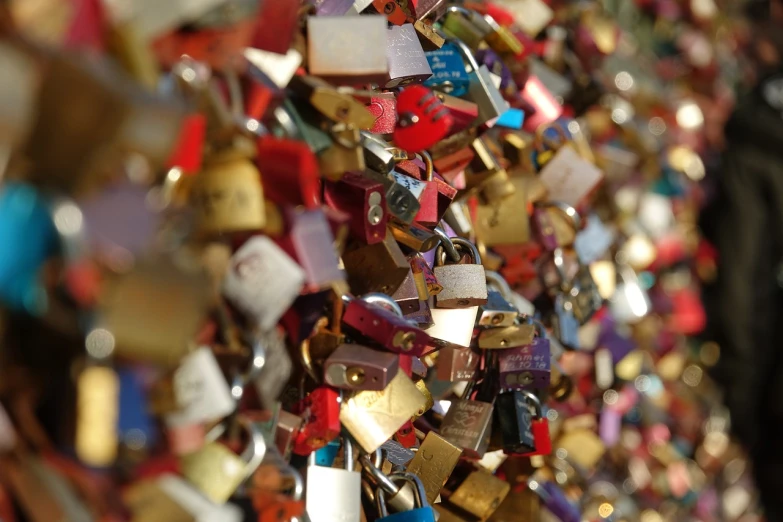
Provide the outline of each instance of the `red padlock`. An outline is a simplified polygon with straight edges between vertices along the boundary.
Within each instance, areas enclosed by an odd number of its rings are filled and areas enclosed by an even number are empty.
[[[410,448],[416,445],[417,439],[412,421],[407,421],[397,432],[395,435],[396,440],[403,446],[407,448]]]
[[[326,386],[321,386],[312,391],[308,396],[294,406],[293,412],[303,417],[304,423],[295,438],[293,448],[293,452],[298,455],[307,456],[312,452],[325,446],[339,435],[341,426],[339,418],[340,408],[339,393],[336,389]]]
[[[453,123],[453,118],[449,111],[443,104],[428,88],[418,85],[405,88],[399,95],[397,101],[397,126],[393,134],[395,144],[408,152],[418,152],[430,148],[448,135]]]
[[[373,0],[373,6],[377,12],[386,16],[389,22],[395,25],[400,25],[413,22],[413,13],[409,4],[411,0]]]
[[[264,193],[267,198],[281,205],[303,205],[309,209],[320,208],[321,202],[320,173],[317,158],[304,141],[281,139],[266,136],[259,139],[257,146],[258,153],[257,164],[262,174],[262,180],[264,187]]]
[[[243,50],[250,45],[255,27],[252,21],[238,23],[228,27],[213,29],[206,29],[198,32],[178,31],[167,34],[153,42],[153,49],[160,62],[167,67],[171,67],[180,60],[183,55],[187,55],[199,61],[205,62],[215,70],[239,70],[244,64]]]
[[[335,209],[343,211],[350,215],[349,225],[351,233],[354,237],[367,244],[375,244],[383,241],[386,237],[388,216],[386,209],[386,201],[385,190],[382,184],[356,172],[347,172],[339,182],[326,182],[324,196],[326,204]]]
[[[366,302],[360,299],[351,299],[345,309],[343,320],[343,325],[368,340],[379,344],[392,352],[417,356],[421,356],[433,342],[432,338],[423,331],[407,322],[404,318],[398,316],[379,305]]]

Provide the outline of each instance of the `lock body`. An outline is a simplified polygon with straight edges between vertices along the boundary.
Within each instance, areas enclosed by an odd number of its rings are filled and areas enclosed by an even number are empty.
[[[387,39],[388,79],[385,84],[385,88],[391,88],[400,87],[415,83],[421,83],[432,76],[432,71],[425,55],[413,24],[407,23],[389,27]]]
[[[549,339],[536,337],[532,343],[500,351],[498,355],[501,387],[508,389],[531,389],[544,390],[548,389],[550,382],[550,372],[551,356]]]
[[[453,400],[440,428],[441,436],[456,446],[462,448],[467,456],[474,458],[481,458],[487,450],[491,433],[491,423],[494,408],[492,404],[486,402],[464,399]]]
[[[515,390],[501,393],[496,397],[496,414],[501,431],[504,451],[508,453],[528,453],[536,450],[535,439],[532,429],[533,418],[529,406],[526,401],[527,397],[523,392]]]
[[[389,219],[385,209],[386,203],[385,189],[382,184],[373,181],[356,172],[350,172],[345,174],[339,182],[329,182],[325,184],[324,196],[325,202],[332,207],[347,213],[351,216],[350,229],[353,237],[367,244],[375,244],[383,241],[386,236],[386,224]]]
[[[342,344],[324,361],[324,368],[325,382],[334,387],[349,390],[383,390],[396,375],[399,368],[399,358],[396,354],[371,349],[357,344]]]
[[[382,307],[354,299],[346,307],[343,319],[343,325],[365,338],[380,345],[393,352],[416,356],[421,356],[425,351],[430,341],[428,335],[417,328],[410,325],[407,321]]]

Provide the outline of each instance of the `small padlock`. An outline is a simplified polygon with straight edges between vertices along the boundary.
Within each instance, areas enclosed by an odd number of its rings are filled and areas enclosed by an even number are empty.
[[[296,0],[281,0],[277,2],[264,2],[257,13],[258,27],[251,47],[284,55],[291,47],[298,25],[300,2]]]
[[[311,460],[308,464],[307,471],[307,487],[306,503],[308,516],[312,522],[359,522],[361,510],[361,473],[354,471],[354,455],[353,446],[349,438],[343,437],[343,453],[344,469],[319,466],[315,464],[315,453],[311,454]]]
[[[486,304],[487,296],[486,277],[477,248],[467,240],[458,238],[450,238],[445,248],[442,243],[436,251],[436,265],[433,272],[444,289],[435,298],[436,305],[440,308],[466,308]],[[471,264],[445,264],[447,253],[453,262],[458,262],[462,259],[456,249],[464,250],[470,256]]]
[[[219,504],[225,503],[242,483],[250,477],[263,460],[266,449],[263,434],[243,418],[239,418],[241,425],[249,431],[250,437],[247,448],[243,452],[241,456],[236,454],[223,445],[217,442],[209,442],[197,452],[182,457],[181,465],[183,475],[207,497],[212,501]]]
[[[390,215],[402,223],[408,224],[412,223],[421,206],[416,196],[407,188],[403,185],[397,182],[394,176],[390,177],[368,170],[364,172],[370,179],[382,183],[386,189],[386,201],[387,209]]]
[[[420,43],[424,51],[432,51],[441,49],[445,42],[445,39],[436,32],[432,25],[420,20],[416,20],[413,25]]]
[[[511,348],[530,344],[533,340],[537,327],[531,324],[523,323],[517,320],[512,326],[488,328],[481,331],[478,338],[478,346],[482,349],[499,349],[503,350]]]
[[[477,237],[485,244],[490,247],[501,245],[523,244],[530,239],[528,208],[528,195],[524,178],[512,177],[507,181],[515,190],[509,195],[496,201],[478,205],[474,224]]]
[[[454,491],[448,499],[448,503],[460,508],[481,521],[488,519],[500,505],[510,492],[511,484],[483,470],[471,472],[468,476]]]
[[[422,483],[426,494],[426,500],[432,503],[437,499],[443,487],[459,461],[463,450],[451,443],[434,431],[430,431],[426,436],[413,457],[407,465],[406,470],[418,476]]]
[[[388,227],[389,231],[396,241],[408,249],[418,252],[427,252],[432,250],[437,247],[440,242],[440,238],[426,228],[413,224],[406,227],[395,222],[391,222]]]
[[[449,134],[453,121],[451,114],[431,90],[423,86],[411,86],[404,89],[397,97],[397,123],[393,134],[395,143],[399,147],[409,152],[418,152],[430,148],[436,143]]]
[[[312,452],[323,447],[340,434],[340,424],[339,413],[340,409],[339,394],[336,390],[326,386],[322,386],[317,388],[293,407],[293,413],[302,416],[304,423],[295,437],[293,451],[297,455],[308,455]]]
[[[470,10],[460,6],[452,5],[446,9],[446,14],[443,24],[443,30],[452,36],[459,39],[472,49],[477,49],[487,35],[491,33],[492,28],[482,16],[478,12]]]
[[[537,335],[530,344],[511,348],[507,350],[502,350],[498,355],[499,371],[501,387],[508,389],[534,389],[542,393],[549,389],[551,378],[551,356],[550,343],[543,325],[537,321],[533,320],[537,330]]]
[[[403,283],[391,297],[396,301],[403,313],[403,315],[407,315],[419,311],[421,307],[421,300],[417,286],[416,279],[412,270],[411,270]]]
[[[304,485],[300,473],[287,464],[282,467],[287,475],[292,478],[294,483],[291,496],[269,491],[257,490],[253,496],[253,507],[258,515],[258,522],[279,522],[282,520],[293,520],[305,514],[305,503],[302,498],[304,491]]]
[[[390,23],[399,26],[411,22],[413,15],[413,8],[411,0],[372,0],[372,8],[380,14],[385,15]]]
[[[436,370],[436,375],[439,380],[451,382],[469,382],[475,380],[478,374],[478,366],[481,359],[480,355],[469,348],[465,348],[453,346],[448,346],[440,350],[439,349]]]
[[[375,451],[373,460],[367,455],[363,455],[360,460],[363,470],[369,480],[368,483],[373,484],[378,488],[384,490],[386,503],[396,511],[407,511],[415,508],[418,494],[414,488],[416,484],[407,482],[400,487],[392,479],[380,470],[383,464],[382,452],[380,448]]]
[[[519,312],[513,304],[505,297],[504,292],[508,295],[512,292],[506,281],[496,272],[485,270],[485,273],[488,285],[492,285],[499,288],[499,290],[488,287],[488,298],[486,304],[479,306],[479,312],[478,325],[486,327],[504,327],[513,325]]]
[[[371,349],[357,344],[342,344],[324,361],[324,381],[331,386],[347,390],[383,390],[396,375],[399,369],[399,357],[395,354]]]
[[[391,481],[401,480],[414,485],[415,499],[416,503],[413,509],[389,515],[386,504],[386,495],[383,488],[378,488],[376,495],[376,503],[379,514],[378,520],[383,520],[389,522],[435,522],[435,514],[426,497],[426,493],[420,479],[414,474],[407,472],[394,473],[389,477]]]
[[[577,349],[580,347],[579,332],[579,322],[575,315],[573,302],[562,294],[558,294],[555,299],[554,303],[553,314],[551,321],[554,335],[564,346],[570,349]]]
[[[365,130],[371,129],[375,119],[366,106],[350,95],[339,91],[325,81],[315,76],[297,76],[291,81],[290,88],[295,94],[304,98],[323,116],[336,123]]]

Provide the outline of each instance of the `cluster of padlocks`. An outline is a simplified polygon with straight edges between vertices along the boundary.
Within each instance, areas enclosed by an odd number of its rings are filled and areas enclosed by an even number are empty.
[[[728,421],[706,372],[719,356],[717,345],[690,340],[704,325],[697,282],[710,276],[715,258],[694,231],[706,135],[701,107],[721,105],[721,89],[688,90],[685,85],[722,85],[718,57],[733,35],[711,0],[626,2],[386,0],[9,0],[0,7],[0,520],[44,522],[432,521],[602,521],[736,520],[754,509],[744,457],[728,436]],[[662,47],[655,63],[644,49]],[[708,38],[720,26],[722,42]]]

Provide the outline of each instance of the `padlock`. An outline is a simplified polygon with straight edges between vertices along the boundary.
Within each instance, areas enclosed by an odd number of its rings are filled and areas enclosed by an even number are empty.
[[[366,452],[373,452],[392,436],[420,410],[426,406],[426,401],[423,395],[403,372],[398,372],[385,389],[380,391],[360,391],[342,402],[339,419],[347,430]]]
[[[420,0],[415,7],[415,11],[417,19],[423,19],[427,18],[438,19],[442,17],[446,10],[445,0]]]
[[[478,338],[478,347],[482,349],[499,349],[504,350],[506,349],[530,344],[533,340],[536,330],[536,326],[532,324],[522,323],[517,320],[513,326],[488,328],[481,331]]]
[[[262,180],[264,185],[264,196],[281,205],[304,205],[308,208],[314,208],[320,206],[321,202],[320,189],[320,175],[317,158],[306,144],[301,141],[263,137],[258,141],[257,148],[258,154],[256,162],[263,170]]]
[[[566,347],[570,349],[579,349],[580,345],[579,334],[579,322],[575,315],[573,302],[562,294],[558,294],[554,302],[553,315],[551,319],[554,336]]]
[[[197,211],[198,230],[204,235],[214,235],[259,231],[263,229],[266,223],[266,215],[264,211],[264,197],[260,174],[250,161],[232,152],[225,152],[206,159],[204,168],[195,178],[192,190],[192,199]]]
[[[468,75],[459,51],[454,43],[446,41],[440,49],[426,52],[426,56],[433,74],[431,78],[425,81],[425,85],[436,90],[447,94],[454,97],[461,97],[468,93],[469,80]]]
[[[397,182],[395,177],[388,177],[378,173],[368,170],[364,174],[374,181],[382,183],[386,189],[386,201],[387,209],[390,215],[402,223],[408,224],[412,223],[421,206],[416,196],[408,188]]]
[[[467,477],[454,491],[448,499],[448,503],[453,505],[463,510],[482,521],[488,519],[501,504],[510,492],[511,484],[485,471],[472,471]]]
[[[307,514],[312,522],[359,522],[361,507],[361,473],[354,471],[354,457],[353,446],[349,438],[343,437],[343,453],[344,469],[315,465],[313,453],[307,467],[307,482],[308,486],[306,498]]]
[[[415,522],[435,522],[435,512],[428,502],[424,488],[420,480],[416,475],[406,472],[401,473],[395,473],[390,476],[391,481],[402,480],[408,483],[414,484],[415,501],[416,501],[415,507],[411,510],[403,511],[390,515],[387,509],[386,502],[386,495],[383,488],[378,488],[376,495],[376,503],[379,514],[379,520],[384,520],[388,522],[412,521]]]
[[[494,407],[492,403],[469,399],[470,384],[462,398],[452,401],[439,430],[441,436],[458,447],[462,448],[467,456],[471,458],[481,458],[488,448],[491,432]]]
[[[370,459],[369,455],[363,455],[360,459],[363,471],[368,479],[367,483],[370,487],[373,485],[384,490],[386,503],[396,511],[408,511],[415,508],[418,496],[421,496],[413,489],[418,486],[413,482],[406,482],[400,487],[391,478],[381,471],[383,464],[382,452],[380,448],[374,452],[374,459]],[[374,492],[373,496],[378,496]]]
[[[241,425],[248,430],[250,435],[248,444],[241,456],[236,454],[218,442],[209,442],[197,452],[183,456],[181,460],[182,474],[208,498],[215,503],[225,503],[241,484],[250,477],[263,460],[266,449],[263,434],[250,423],[240,418]]]
[[[387,233],[386,237],[380,242],[367,245],[356,243],[350,245],[342,257],[343,263],[348,274],[348,280],[352,290],[357,293],[380,292],[392,294],[401,286],[410,271],[410,267],[403,253],[392,234]]]
[[[263,330],[267,330],[274,327],[299,294],[305,282],[305,274],[301,267],[271,240],[265,236],[254,236],[242,245],[232,258],[230,267],[223,281],[223,293],[233,304],[253,318]]]
[[[330,129],[330,134],[334,141],[331,146],[322,151],[318,155],[319,168],[322,176],[331,181],[339,181],[347,171],[362,171],[365,167],[364,153],[363,151],[360,130],[354,127],[340,128],[340,124]]]
[[[433,431],[427,434],[411,460],[407,463],[406,470],[414,474],[421,480],[425,493],[427,502],[434,503],[438,497],[441,490],[452,473],[458,462],[462,453],[462,449],[454,445]]]
[[[421,253],[417,253],[410,257],[410,263],[420,300],[425,301],[431,296],[438,295],[443,289],[435,276],[434,271]],[[442,239],[442,236],[436,233]]]
[[[387,228],[396,241],[414,252],[427,252],[432,250],[437,247],[440,242],[440,238],[436,235],[424,227],[413,224],[407,227],[392,221]]]
[[[370,131],[372,134],[386,135],[393,133],[396,126],[397,117],[396,108],[396,97],[379,96],[371,98],[367,107],[376,119],[374,124]],[[372,167],[368,161],[368,166]]]
[[[551,379],[550,373],[551,357],[550,343],[543,326],[537,321],[533,320],[537,330],[537,335],[530,344],[520,346],[501,351],[498,355],[500,382],[502,387],[506,389],[534,389],[540,392],[544,392],[549,388]]]
[[[479,204],[474,224],[477,237],[489,247],[500,245],[520,244],[528,241],[530,237],[529,224],[529,217],[527,211],[527,197],[526,184],[523,178],[513,177],[508,181],[514,188],[513,193],[507,197],[487,204]]]
[[[395,143],[399,147],[409,152],[418,152],[429,148],[449,134],[454,119],[449,112],[431,90],[423,86],[414,85],[404,89],[397,97],[397,123],[393,134]]]
[[[522,390],[515,390],[501,392],[496,399],[496,418],[501,431],[503,450],[509,454],[528,454],[536,451],[536,441],[532,429],[533,420],[528,402],[532,402],[537,409],[538,416],[541,417],[541,405],[539,399],[532,393]]]
[[[562,202],[575,207],[580,206],[589,195],[603,181],[603,172],[593,165],[580,157],[573,147],[562,146],[557,151],[553,158],[547,162],[539,173],[539,177],[548,190],[550,200]]]
[[[293,448],[295,454],[305,456],[327,444],[339,435],[340,429],[340,412],[339,392],[327,386],[319,386],[293,407],[293,413],[302,416],[304,423],[296,435]]]
[[[487,295],[486,278],[478,250],[473,244],[462,238],[451,238],[447,244],[448,248],[441,244],[436,251],[436,265],[434,269],[435,276],[443,287],[442,291],[436,296],[435,301],[439,308],[467,308],[487,303]],[[467,252],[473,264],[445,264],[447,252],[452,261],[457,262],[461,257],[457,251],[458,248]]]
[[[278,2],[262,3],[257,14],[258,27],[251,47],[284,55],[290,48],[294,38],[298,23],[300,2],[294,0],[282,0]]]
[[[163,66],[169,67],[178,61],[181,56],[186,55],[206,64],[216,70],[227,71],[236,70],[240,68],[242,61],[243,50],[251,44],[255,29],[255,23],[251,20],[242,20],[227,26],[205,28],[196,32],[179,30],[164,35],[152,42],[152,48],[157,59]]]
[[[469,347],[473,336],[473,332],[478,310],[478,306],[463,308],[446,309],[430,306],[431,319],[433,324],[426,329],[426,333],[433,338],[453,344],[460,347]]]
[[[443,24],[443,30],[449,35],[459,39],[472,49],[477,49],[487,35],[491,33],[492,29],[485,19],[477,12],[455,5],[451,5],[446,10],[446,14]]]
[[[325,81],[315,76],[297,76],[291,81],[290,89],[297,95],[307,99],[312,106],[325,117],[336,123],[351,127],[367,130],[373,126],[375,118],[363,104],[348,94],[340,92]]]
[[[387,42],[387,19],[382,16],[363,15],[359,16],[324,17],[308,17],[307,23],[308,35],[308,62],[310,74],[335,82],[353,84],[383,82],[388,74],[388,63],[386,54]],[[362,42],[361,51],[357,52],[357,42]]]
[[[324,189],[324,199],[328,205],[351,215],[350,228],[352,235],[357,239],[369,245],[384,241],[386,234],[386,224],[388,220],[388,215],[386,211],[386,194],[383,185],[355,172],[349,172],[338,182],[326,182]]]
[[[481,358],[479,354],[475,352],[470,348],[465,348],[453,346],[448,346],[438,351],[437,371],[436,375],[439,380],[451,382],[469,382],[475,380],[478,374],[478,368]]]
[[[258,515],[258,522],[278,522],[281,520],[290,520],[297,519],[305,514],[305,503],[302,499],[304,492],[304,486],[300,473],[289,465],[284,465],[285,474],[292,478],[294,482],[293,489],[291,496],[281,494],[273,492],[257,491],[253,498],[253,507]]]
[[[357,344],[342,344],[324,361],[324,381],[331,386],[347,390],[383,390],[396,375],[399,369],[399,357],[394,354],[371,349]]]
[[[435,93],[438,98],[449,111],[453,119],[453,123],[451,127],[450,134],[455,134],[472,126],[478,116],[478,108],[477,104],[454,95],[436,91]]]
[[[385,89],[405,86],[414,83],[422,83],[433,75],[413,24],[406,23],[402,25],[393,25],[388,28],[387,46],[386,50],[387,54],[389,72],[387,80],[384,85]]]
[[[507,282],[496,272],[485,270],[488,285],[500,287],[502,292],[488,286],[488,296],[487,303],[479,307],[479,312],[478,325],[486,327],[504,327],[513,325],[519,312],[511,302],[503,294],[509,295],[511,292]],[[500,283],[495,284],[496,280]]]
[[[432,25],[420,20],[416,20],[413,25],[420,43],[424,51],[434,51],[442,48],[446,40],[436,32]]]
[[[353,4],[350,0],[312,0],[312,4],[314,5],[318,16],[324,16],[341,17],[349,12]]]
[[[426,333],[411,325],[402,318],[402,314],[397,315],[378,305],[369,303],[358,299],[350,299],[342,319],[343,325],[349,328],[359,336],[374,342],[391,351],[408,355],[421,356],[431,341]],[[396,302],[388,296],[382,296],[387,299],[396,306]]]
[[[484,14],[484,19],[491,29],[491,32],[485,36],[486,43],[496,52],[502,55],[510,54],[516,56],[523,52],[523,45],[510,29],[500,24],[496,20],[490,13]]]

